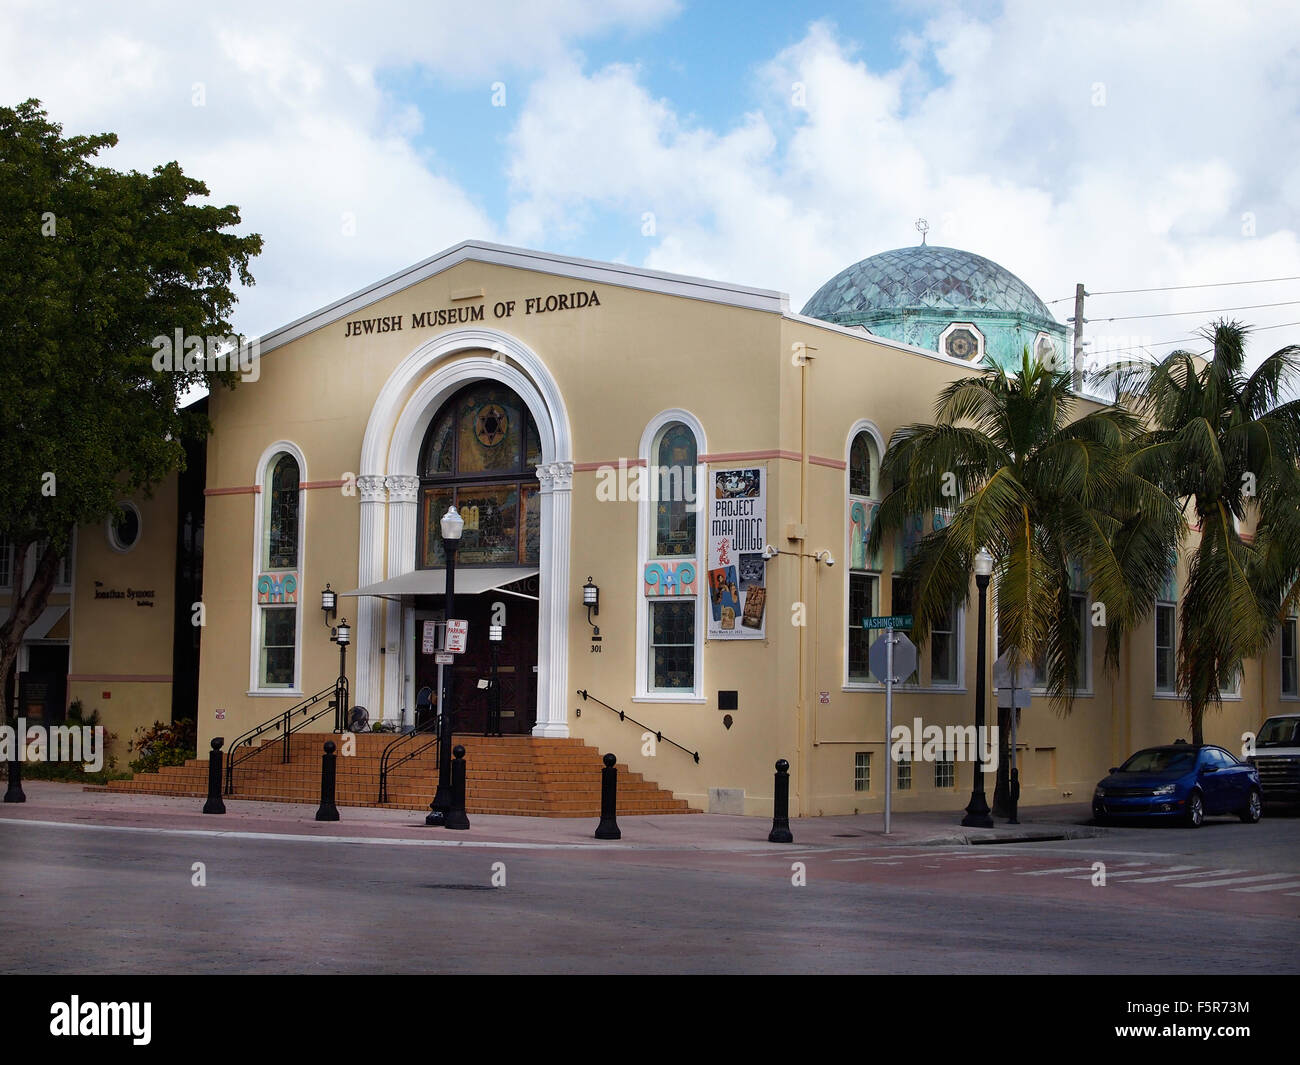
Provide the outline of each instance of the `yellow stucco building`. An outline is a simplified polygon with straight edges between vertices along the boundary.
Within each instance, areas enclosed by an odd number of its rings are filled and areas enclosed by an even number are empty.
[[[451,666],[460,733],[488,731],[586,740],[702,810],[771,814],[774,761],[789,759],[793,815],[879,811],[890,772],[896,809],[960,809],[971,789],[969,761],[890,762],[882,687],[868,671],[862,616],[898,612],[906,539],[869,558],[864,550],[884,447],[897,426],[931,418],[937,392],[1014,336],[1038,349],[1065,344],[1064,332],[1013,275],[993,275],[974,256],[953,260],[1013,295],[1004,306],[970,305],[971,277],[913,316],[931,332],[892,340],[885,319],[793,313],[782,293],[468,241],[262,337],[258,379],[211,395],[202,520],[201,648],[195,704],[201,752],[212,736],[234,736],[335,683],[340,654],[329,633],[346,616],[353,631],[346,662],[352,704],[399,728],[413,724],[422,688],[436,689],[445,572],[437,520],[454,503],[466,522],[456,567],[455,615],[468,622],[467,650]],[[193,605],[174,595],[182,514],[175,478],[139,506],[138,542],[124,552],[104,530],[80,530],[69,577],[43,640],[67,640],[68,696],[97,707],[118,733],[171,712],[174,633],[188,642]],[[1024,803],[1088,800],[1096,780],[1135,749],[1188,732],[1168,671],[1176,618],[1165,608],[1127,643],[1117,677],[1102,671],[1103,638],[1089,638],[1085,686],[1067,718],[1036,697],[1017,730]],[[975,596],[920,652],[918,672],[894,694],[894,723],[974,723]],[[1246,664],[1239,693],[1206,719],[1206,739],[1232,749],[1287,699],[1283,638],[1263,659]],[[873,279],[879,290],[918,291],[907,257]],[[861,272],[827,284],[845,308],[862,297]],[[106,588],[152,590],[154,608],[95,596]],[[501,695],[500,723],[487,720],[491,675]],[[320,609],[325,586],[341,594],[334,617]],[[894,323],[914,321],[901,302]],[[1167,592],[1176,604],[1181,568]],[[831,306],[821,292],[808,309]]]

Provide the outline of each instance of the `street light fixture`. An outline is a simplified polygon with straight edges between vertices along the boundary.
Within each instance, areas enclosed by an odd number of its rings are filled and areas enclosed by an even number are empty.
[[[587,616],[588,622],[593,628],[592,641],[601,640],[599,627],[592,622],[592,614],[599,615],[599,588],[593,582],[589,575],[586,583],[583,587],[583,603],[587,609]]]
[[[342,733],[346,728],[348,711],[346,685],[346,649],[350,642],[350,626],[344,617],[331,631],[330,639],[338,645],[340,653],[339,675],[336,684],[335,704],[336,708],[336,722],[335,731]]]
[[[994,824],[984,792],[982,764],[979,759],[979,752],[985,749],[982,742],[985,725],[985,700],[987,681],[986,647],[987,635],[987,591],[993,569],[993,556],[982,546],[974,560],[974,571],[978,594],[978,627],[975,693],[976,757],[973,763],[972,795],[961,823],[964,827],[976,827],[993,828]]]
[[[331,589],[330,585],[327,581],[327,586],[321,593],[321,605],[325,618],[325,623],[328,624],[330,619],[335,615],[337,603],[337,593]]]
[[[427,826],[446,827],[448,813],[452,805],[451,770],[451,749],[454,688],[454,667],[444,669],[439,718],[439,776],[437,789],[425,822]],[[464,520],[453,505],[439,521],[446,561],[444,648],[449,624],[454,618],[454,585],[456,553],[464,527]]]

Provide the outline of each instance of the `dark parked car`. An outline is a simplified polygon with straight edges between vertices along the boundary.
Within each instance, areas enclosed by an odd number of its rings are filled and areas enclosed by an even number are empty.
[[[1263,812],[1259,772],[1220,747],[1179,744],[1148,748],[1136,753],[1097,785],[1092,802],[1093,816],[1098,823],[1127,818],[1173,818],[1197,828],[1208,814],[1234,814],[1247,823],[1258,822]]]

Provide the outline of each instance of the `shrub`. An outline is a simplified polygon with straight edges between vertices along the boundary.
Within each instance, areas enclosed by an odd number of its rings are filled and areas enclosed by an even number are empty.
[[[138,729],[130,746],[140,756],[129,764],[134,773],[157,772],[161,767],[182,765],[188,760],[196,757],[197,734],[195,721],[188,719],[182,719],[171,723],[156,721],[151,727]]]
[[[102,735],[103,753],[103,766],[99,772],[86,772],[81,763],[54,762],[45,761],[24,763],[23,774],[24,778],[102,784],[110,780],[126,778],[130,775],[117,770],[117,759],[114,751],[118,734],[105,730]],[[69,705],[64,724],[71,727],[97,727],[102,724],[98,709],[86,714],[83,702],[79,698]]]

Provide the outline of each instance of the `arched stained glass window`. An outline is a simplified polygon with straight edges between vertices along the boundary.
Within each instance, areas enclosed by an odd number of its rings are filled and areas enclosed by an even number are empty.
[[[455,505],[465,522],[456,562],[465,565],[537,565],[540,557],[540,488],[535,469],[542,459],[539,433],[530,411],[513,389],[494,382],[477,382],[450,397],[433,419],[423,443],[420,462],[421,490],[419,565],[425,568],[445,565],[438,522],[449,506]]]
[[[654,537],[653,556],[659,558],[683,556],[694,557],[696,553],[697,500],[696,483],[697,444],[694,434],[689,427],[680,422],[672,422],[660,429],[652,454],[656,467],[648,472],[657,494],[654,500]]]
[[[258,572],[254,574],[256,657],[253,664],[252,688],[259,691],[294,690],[300,678],[298,590],[303,578],[303,468],[301,452],[276,449],[269,454],[260,476],[261,491],[256,520],[260,522],[261,551]]]
[[[299,546],[299,513],[300,491],[298,462],[290,454],[283,453],[272,461],[272,471],[267,483],[267,549],[265,563],[267,569],[294,569],[298,566]]]
[[[849,490],[851,495],[876,499],[875,487],[877,482],[878,465],[875,459],[875,444],[868,432],[862,431],[855,436],[850,450]]]

